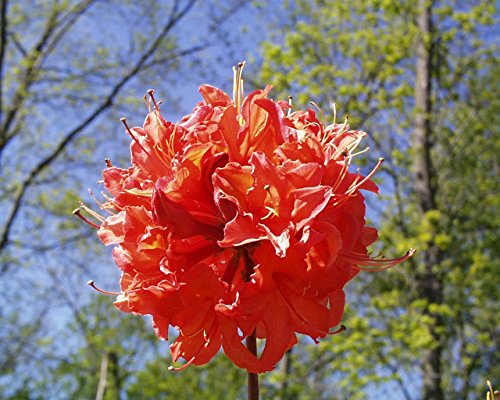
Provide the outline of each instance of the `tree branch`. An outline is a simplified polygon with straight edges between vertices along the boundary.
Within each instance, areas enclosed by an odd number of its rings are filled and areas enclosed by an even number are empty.
[[[15,196],[13,205],[7,217],[0,239],[0,254],[9,243],[9,235],[13,224],[20,210],[25,195],[28,189],[35,181],[40,174],[51,165],[54,160],[61,154],[70,142],[100,115],[112,105],[114,99],[125,85],[136,75],[153,55],[164,40],[167,35],[178,22],[186,15],[196,2],[196,0],[191,0],[178,12],[178,1],[176,1],[167,21],[160,33],[155,38],[150,46],[142,55],[129,72],[118,81],[108,95],[104,99],[85,120],[65,135],[53,151],[36,165],[22,182]],[[0,276],[4,274],[8,269],[5,264],[0,269]]]
[[[19,87],[13,97],[13,101],[6,114],[5,120],[1,120],[0,135],[0,156],[8,143],[18,132],[16,130],[9,132],[11,125],[14,121],[25,100],[29,97],[30,88],[36,80],[40,67],[46,58],[55,48],[58,43],[95,0],[86,0],[74,6],[72,10],[62,18],[59,19],[60,12],[55,6],[48,19],[43,32],[39,40],[32,50],[27,54],[21,64],[26,63],[27,66]]]
[[[7,6],[8,0],[1,0],[0,9],[0,124],[2,120],[3,110],[3,69],[4,65],[5,55],[7,44]]]
[[[14,94],[12,103],[3,120],[0,127],[0,155],[8,142],[13,136],[9,135],[9,129],[15,117],[27,96],[32,83],[36,74],[36,70],[41,53],[55,29],[57,28],[57,23],[58,11],[54,8],[48,18],[43,31],[37,43],[20,64],[27,66],[19,86]]]
[[[30,325],[27,324],[22,326],[18,331],[24,332],[15,337],[9,338],[8,342],[10,342],[11,350],[5,349],[6,354],[5,357],[0,364],[0,375],[5,374],[12,370],[16,367],[16,364],[19,360],[19,354],[31,344],[33,343],[33,338],[42,326],[43,318],[46,314],[48,308],[46,304],[35,317],[35,321]],[[17,341],[15,345],[11,342],[14,342]]]

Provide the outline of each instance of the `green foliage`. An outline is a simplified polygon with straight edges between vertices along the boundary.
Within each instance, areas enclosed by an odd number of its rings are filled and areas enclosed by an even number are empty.
[[[86,399],[95,397],[100,380],[106,381],[104,396],[105,400],[120,399],[130,383],[130,379],[135,373],[143,368],[147,359],[158,352],[157,341],[149,322],[137,316],[120,314],[113,306],[109,298],[101,295],[96,295],[91,303],[87,306],[75,311],[74,321],[65,332],[63,337],[58,338],[57,345],[60,346],[64,343],[82,343],[71,351],[68,358],[59,361],[51,366],[51,370],[34,391],[39,392],[51,398],[72,399]],[[57,388],[57,396],[49,393]],[[105,366],[105,379],[103,379],[103,362]]]
[[[415,32],[413,25],[406,22],[414,15],[414,9],[411,5],[403,3],[372,1],[352,2],[324,1],[297,1],[290,11],[291,19],[296,23],[291,27],[286,27],[283,43],[266,42],[263,47],[264,59],[261,76],[263,81],[272,83],[282,95],[296,95],[295,101],[302,107],[312,100],[329,113],[332,103],[337,103],[338,110],[349,114],[354,125],[358,125],[374,115],[378,111],[389,107],[401,110],[403,106],[401,95],[412,90],[404,76],[406,59],[411,50]]]
[[[233,365],[224,355],[220,354],[208,364],[202,367],[191,366],[185,370],[178,372],[168,370],[169,362],[165,357],[158,358],[146,365],[144,369],[137,374],[135,381],[127,391],[128,398],[149,400],[158,399],[201,400],[238,399],[246,399],[246,374]]]

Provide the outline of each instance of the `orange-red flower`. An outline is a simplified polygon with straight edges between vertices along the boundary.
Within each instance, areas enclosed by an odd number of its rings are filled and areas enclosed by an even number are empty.
[[[173,360],[183,359],[197,365],[207,363],[221,347],[237,366],[255,372],[271,371],[287,350],[297,343],[296,333],[302,333],[316,340],[336,331],[341,321],[345,302],[344,286],[363,266],[388,267],[405,260],[411,252],[396,260],[373,259],[366,248],[377,239],[377,230],[366,226],[364,200],[361,190],[377,192],[377,186],[369,179],[378,166],[366,177],[349,171],[354,150],[364,136],[364,132],[350,130],[347,124],[322,125],[312,110],[292,112],[288,103],[268,100],[270,87],[252,93],[244,100],[237,80],[234,100],[217,88],[207,85],[199,88],[204,100],[177,124],[165,121],[151,93],[155,108],[147,117],[143,128],[126,128],[131,138],[132,166],[125,170],[110,165],[104,172],[104,184],[110,195],[102,206],[112,213],[106,219],[102,218],[98,234],[104,245],[114,245],[113,254],[115,262],[122,271],[121,291],[114,305],[122,311],[151,315],[158,336],[167,340],[170,325],[180,333],[171,347]],[[242,343],[254,330],[265,343],[260,356],[253,355]]]

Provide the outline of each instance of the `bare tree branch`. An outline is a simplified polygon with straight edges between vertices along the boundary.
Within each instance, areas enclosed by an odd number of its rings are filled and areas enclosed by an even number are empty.
[[[382,364],[386,366],[390,370],[393,375],[395,380],[405,399],[406,400],[413,400],[401,377],[399,374],[399,366],[395,365],[389,361],[387,357],[383,353],[379,348],[377,351],[377,355]]]
[[[0,120],[1,124],[0,129],[0,156],[8,143],[20,130],[14,130],[9,132],[10,127],[23,104],[30,94],[30,88],[36,80],[40,68],[47,56],[52,53],[58,43],[77,21],[88,9],[95,0],[86,0],[74,6],[64,17],[59,18],[60,12],[56,5],[53,9],[48,19],[43,32],[39,40],[32,50],[25,56],[24,62],[27,66],[24,75],[16,92],[13,97],[13,101],[6,114],[5,120]]]
[[[26,49],[24,47],[17,37],[16,32],[12,31],[7,31],[7,34],[9,38],[12,42],[17,50],[20,52],[23,57],[26,57],[27,53]]]
[[[57,29],[58,10],[54,7],[46,22],[45,27],[39,39],[31,51],[27,54],[25,58],[20,64],[22,65],[26,65],[26,69],[15,94],[14,94],[12,103],[3,120],[0,129],[0,156],[8,141],[13,137],[8,134],[10,126],[28,94],[30,87],[34,80],[39,62],[40,56],[54,30]]]
[[[3,108],[3,69],[4,65],[5,55],[7,44],[7,6],[8,0],[1,0],[0,9],[0,124],[2,120]]]
[[[2,359],[0,365],[0,375],[6,374],[9,371],[13,370],[16,366],[19,359],[19,354],[31,344],[32,344],[34,335],[40,330],[48,307],[44,306],[37,314],[34,320],[34,322],[29,325],[22,326],[23,334],[9,339],[10,340],[15,339],[17,342],[15,346],[10,345],[9,348],[5,348],[4,351],[6,351],[5,358]]]
[[[72,140],[100,115],[106,110],[112,106],[114,99],[125,85],[134,77],[137,75],[142,68],[154,54],[165,39],[167,35],[188,12],[196,2],[196,0],[191,0],[178,12],[179,1],[176,1],[165,25],[152,42],[148,49],[144,52],[136,63],[114,86],[110,92],[88,117],[77,126],[63,136],[64,137],[48,156],[43,159],[36,165],[22,182],[14,197],[13,205],[8,215],[0,237],[0,252],[2,252],[9,243],[9,235],[13,224],[20,210],[25,195],[27,191],[35,181],[38,176],[51,165],[54,160],[60,155]],[[4,265],[0,267],[0,276],[9,269]]]

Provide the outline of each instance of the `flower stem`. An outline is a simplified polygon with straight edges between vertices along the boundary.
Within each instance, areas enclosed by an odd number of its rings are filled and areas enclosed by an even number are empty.
[[[259,391],[258,374],[248,372],[248,400],[259,400]],[[256,334],[255,329],[252,334],[246,338],[246,344],[248,349],[252,354],[257,355]]]
[[[259,400],[259,391],[258,374],[248,372],[248,400]],[[244,263],[243,276],[243,280],[246,282],[250,282],[252,273],[254,272],[254,268],[255,264],[251,258],[248,249],[244,249],[242,253]],[[257,356],[256,329],[246,339],[246,345],[248,349],[253,355]]]

